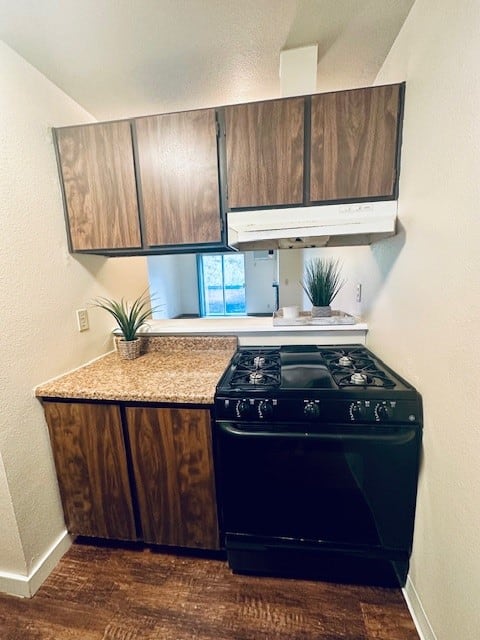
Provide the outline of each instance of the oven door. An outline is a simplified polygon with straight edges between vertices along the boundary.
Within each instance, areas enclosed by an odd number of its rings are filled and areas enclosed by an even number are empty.
[[[308,424],[296,424],[288,427],[271,425],[268,431],[256,431],[266,426],[218,422],[216,426],[217,459],[223,531],[227,538],[233,534],[259,539],[282,539],[290,543],[325,545],[338,548],[344,547],[390,549],[410,554],[413,532],[421,430],[418,425],[393,426],[329,425],[314,426],[316,432],[310,430]]]

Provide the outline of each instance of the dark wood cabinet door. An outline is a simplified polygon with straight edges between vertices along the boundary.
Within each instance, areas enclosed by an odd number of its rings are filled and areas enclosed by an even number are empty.
[[[399,85],[391,85],[314,95],[312,100],[310,200],[315,201],[342,200],[350,198],[368,198],[393,196],[396,182],[397,127],[399,115]]]
[[[256,103],[229,106],[225,108],[226,145],[228,193],[228,205],[229,209],[238,208],[298,204],[302,203],[303,199],[304,129],[304,98],[290,98]]]
[[[221,242],[221,224],[215,110],[210,109],[146,117],[135,120],[139,171],[141,183],[141,194],[146,235],[146,241],[149,246],[212,243]]]
[[[144,540],[151,543],[209,549],[219,549],[219,542],[211,438],[210,411],[202,409],[134,408],[126,408],[128,426]]]
[[[135,248],[141,247],[141,240],[132,141],[131,131],[129,122],[111,122],[58,129],[55,133],[58,147],[58,154],[70,232],[72,251],[85,250]]]
[[[67,528],[73,534],[114,539],[137,540],[127,467],[126,455],[119,407],[114,405],[44,402],[44,409],[50,435]]]

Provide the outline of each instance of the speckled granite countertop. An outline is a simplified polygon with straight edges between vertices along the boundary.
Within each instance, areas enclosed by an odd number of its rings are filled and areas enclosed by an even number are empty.
[[[42,384],[35,389],[35,396],[40,397],[103,400],[180,403],[185,404],[212,404],[216,385],[227,366],[237,346],[237,339],[232,337],[172,337],[143,338],[143,354],[135,360],[121,360],[116,352],[109,353],[92,362],[64,375]]]

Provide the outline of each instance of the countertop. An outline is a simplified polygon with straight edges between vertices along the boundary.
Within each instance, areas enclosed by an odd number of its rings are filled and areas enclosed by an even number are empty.
[[[144,340],[144,353],[136,360],[121,360],[117,352],[111,352],[81,367],[38,386],[35,390],[36,397],[62,398],[90,400],[136,401],[141,402],[161,402],[187,404],[213,404],[215,387],[236,349],[237,341],[234,337],[154,337]]]
[[[169,319],[148,320],[141,332],[146,335],[164,334],[209,334],[220,333],[225,335],[232,334],[239,334],[248,332],[269,333],[276,333],[288,331],[301,333],[310,332],[348,331],[355,330],[361,331],[367,329],[367,324],[359,321],[354,324],[336,324],[316,325],[298,324],[286,325],[274,325],[271,316],[233,316],[229,317],[177,318]]]
[[[217,317],[165,319],[149,320],[142,330],[142,335],[149,336],[188,335],[197,335],[212,336],[217,335],[230,336],[237,336],[240,345],[245,346],[257,345],[262,346],[297,343],[314,344],[351,344],[358,343],[365,344],[366,336],[368,327],[366,323],[359,321],[352,324],[312,325],[274,325],[271,316],[258,317],[254,316]]]

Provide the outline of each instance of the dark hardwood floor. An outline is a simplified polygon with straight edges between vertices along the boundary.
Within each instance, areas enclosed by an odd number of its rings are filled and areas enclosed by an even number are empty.
[[[319,582],[233,575],[223,560],[165,554],[147,549],[128,549],[74,544],[32,600],[0,595],[0,640],[302,640],[419,640],[400,590],[331,584]]]

